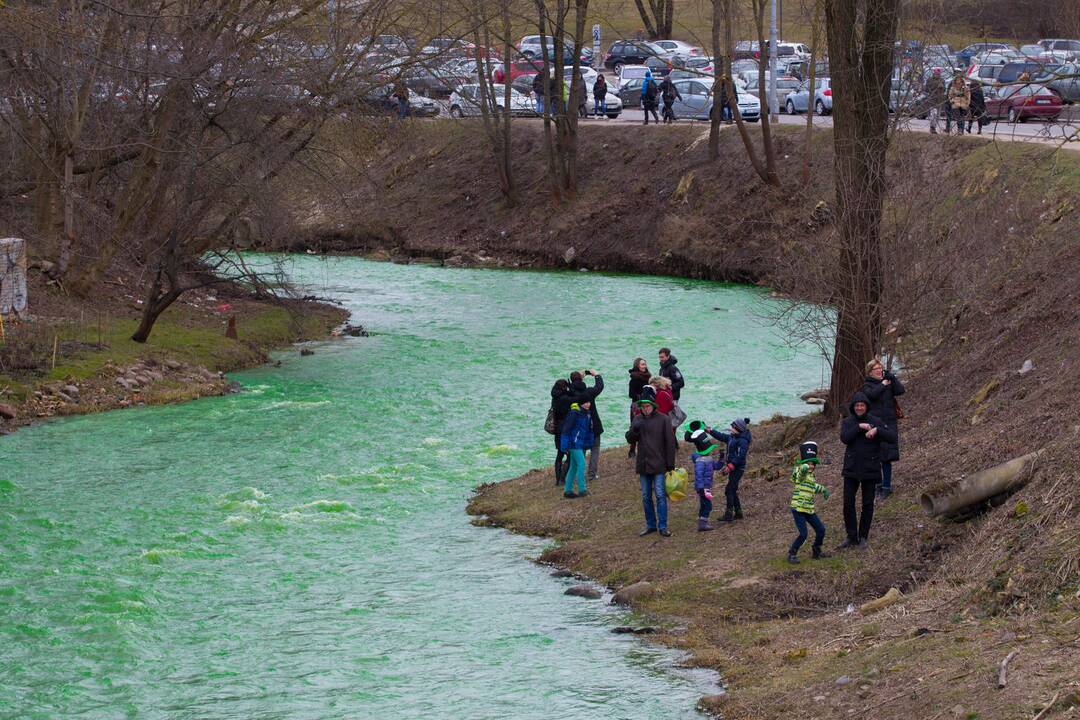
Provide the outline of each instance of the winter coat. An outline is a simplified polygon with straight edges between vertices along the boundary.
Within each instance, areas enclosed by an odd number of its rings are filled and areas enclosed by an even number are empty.
[[[667,360],[661,364],[660,376],[664,377],[670,380],[672,384],[671,390],[674,400],[678,401],[680,397],[681,391],[685,384],[684,378],[681,372],[677,367],[678,360],[674,355],[670,355]]]
[[[691,460],[694,476],[694,490],[711,489],[713,485],[714,472],[720,467],[722,462],[711,455],[701,455],[697,453],[691,453]]]
[[[898,426],[895,408],[894,398],[904,394],[905,389],[901,382],[893,374],[886,372],[883,378],[890,380],[890,385],[885,385],[882,380],[878,380],[869,376],[865,378],[861,391],[870,401],[869,413],[877,417],[897,435],[895,441],[882,443],[881,448],[881,462],[893,462],[899,460]]]
[[[534,77],[532,83],[532,91],[538,98],[544,96],[544,80],[543,73],[538,72]]]
[[[636,402],[640,399],[642,390],[648,384],[651,374],[647,371],[642,372],[632,368],[628,371],[630,376],[628,396],[632,401]]]
[[[675,401],[672,392],[669,390],[665,389],[656,391],[656,400],[657,410],[665,415],[669,414],[674,407]]]
[[[970,88],[970,107],[973,116],[978,117],[986,114],[986,106],[984,93],[980,84],[976,83]]]
[[[844,478],[858,480],[875,480],[881,478],[881,444],[896,441],[896,434],[879,418],[868,412],[861,416],[856,416],[854,408],[856,402],[865,402],[869,408],[870,402],[867,396],[860,391],[855,394],[849,407],[850,414],[844,418],[841,424],[840,438],[846,447],[842,474]],[[862,423],[867,423],[878,430],[875,438],[868,438],[865,431],[858,427]]]
[[[929,101],[933,106],[940,106],[944,104],[946,99],[946,91],[944,81],[940,75],[933,75],[927,81],[925,87],[925,91]]]
[[[737,104],[738,97],[737,86],[726,79],[721,79],[718,91],[720,100],[718,104],[722,107],[725,106],[730,106],[728,95],[728,87],[730,86],[731,90],[735,97],[735,104]]]
[[[657,87],[652,77],[651,73],[647,73],[642,82],[641,91],[641,103],[644,108],[649,109],[657,107],[656,93]]]
[[[968,83],[964,82],[959,86],[950,82],[947,96],[950,107],[956,110],[966,110],[970,107],[971,93]]]
[[[551,406],[554,412],[555,427],[560,431],[566,418],[569,413],[571,404],[574,402],[574,392],[569,389],[560,393],[556,384],[551,390]]]
[[[566,451],[576,449],[583,450],[592,448],[594,444],[594,437],[590,415],[574,403],[563,425],[560,440],[560,451]]]
[[[675,465],[677,445],[674,429],[667,415],[654,411],[649,416],[639,415],[633,421],[625,437],[632,444],[636,444],[636,472],[640,475],[658,475],[674,469]]]
[[[607,90],[607,82],[601,74],[594,83],[592,90],[593,95],[596,100],[601,101],[606,100]]]
[[[586,401],[591,402],[590,412],[593,431],[596,436],[600,436],[604,432],[602,422],[599,415],[596,402],[597,396],[603,392],[604,384],[602,377],[599,375],[594,375],[594,384],[591,388],[582,380],[571,383],[571,391],[574,396],[574,402],[581,404]]]
[[[790,503],[790,508],[800,513],[815,514],[815,494],[828,492],[825,487],[817,483],[814,474],[814,463],[800,463],[792,470],[791,479],[794,485],[793,493]]]
[[[659,86],[660,92],[665,102],[669,104],[675,101],[675,99],[682,100],[681,95],[670,78],[666,76]]]
[[[749,450],[752,440],[752,433],[748,429],[740,433],[727,433],[714,430],[709,431],[710,435],[721,442],[726,443],[725,465],[729,466],[729,471],[745,467]]]

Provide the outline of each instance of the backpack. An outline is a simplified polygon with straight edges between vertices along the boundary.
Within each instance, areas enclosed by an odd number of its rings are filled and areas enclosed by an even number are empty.
[[[646,99],[651,100],[655,99],[656,93],[656,86],[654,82],[646,80],[644,83],[643,95]]]

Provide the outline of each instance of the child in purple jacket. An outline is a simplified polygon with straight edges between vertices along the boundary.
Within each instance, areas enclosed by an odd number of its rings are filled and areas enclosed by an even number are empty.
[[[692,421],[683,437],[687,442],[692,443],[695,449],[691,456],[695,490],[699,498],[698,531],[710,531],[714,529],[709,523],[709,517],[712,511],[712,490],[714,473],[723,463],[722,457],[713,457],[712,453],[719,447],[705,429],[704,423],[700,421]]]

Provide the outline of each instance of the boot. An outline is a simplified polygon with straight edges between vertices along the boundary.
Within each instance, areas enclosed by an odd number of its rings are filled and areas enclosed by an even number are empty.
[[[831,553],[824,551],[819,547],[814,546],[812,550],[812,559],[826,559],[832,557]]]
[[[743,514],[741,510],[741,507],[737,507],[734,512],[734,519],[736,520],[740,520],[744,518]]]
[[[708,522],[708,518],[698,518],[698,532],[710,531],[714,529]]]
[[[800,561],[795,553],[789,553],[787,559],[788,563],[793,564],[799,564]]]

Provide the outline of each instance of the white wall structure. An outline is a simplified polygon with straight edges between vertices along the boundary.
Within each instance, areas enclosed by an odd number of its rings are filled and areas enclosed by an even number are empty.
[[[6,315],[11,314],[21,315],[27,310],[27,286],[26,281],[27,271],[26,245],[25,240],[17,238],[2,238],[0,242],[0,314]]]

